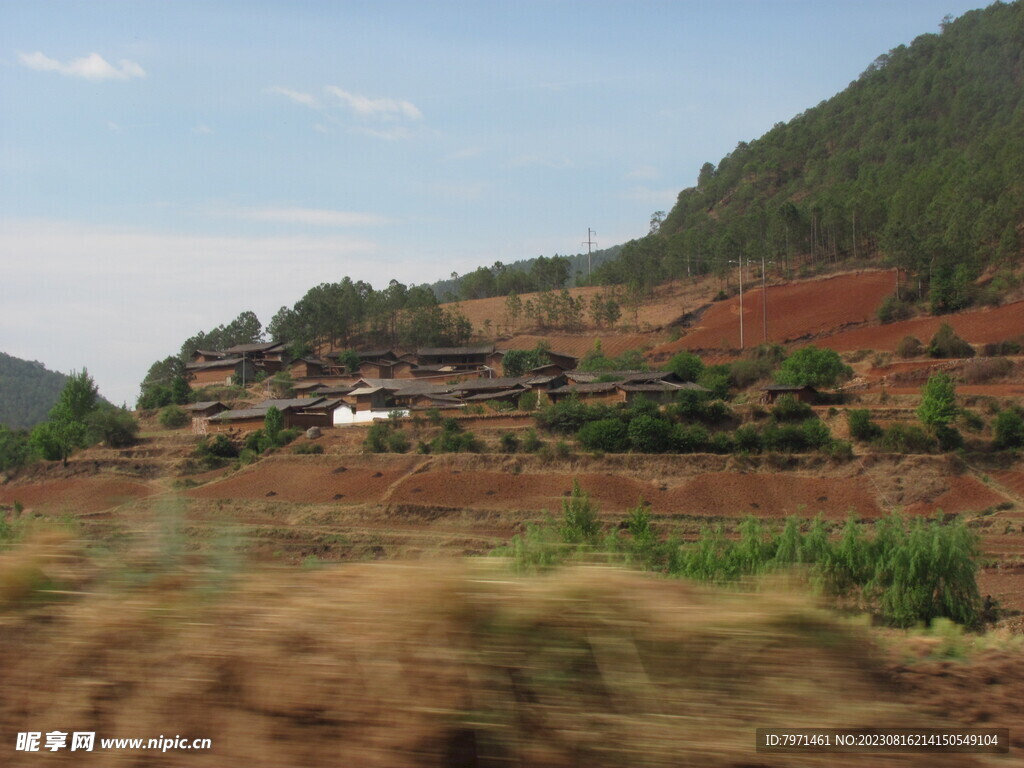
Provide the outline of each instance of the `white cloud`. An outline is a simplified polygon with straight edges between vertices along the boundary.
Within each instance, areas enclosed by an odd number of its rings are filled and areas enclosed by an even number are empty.
[[[372,128],[365,126],[353,127],[351,132],[381,139],[393,141],[406,139],[414,135],[409,129],[403,126],[396,126],[388,128]]]
[[[207,125],[205,123],[201,123],[191,130],[194,134],[201,135],[207,135],[212,133],[212,129]]]
[[[121,59],[118,66],[112,65],[97,53],[93,52],[84,57],[64,63],[51,58],[38,51],[33,53],[19,55],[20,62],[25,66],[38,71],[55,71],[62,75],[96,81],[107,80],[126,80],[146,77],[146,73],[140,65],[133,61]]]
[[[267,94],[268,93],[284,96],[295,103],[314,109],[320,108],[320,104],[314,95],[278,86],[274,86],[266,89]]]
[[[361,117],[402,118],[414,120],[422,119],[422,112],[409,101],[389,98],[381,98],[373,99],[362,95],[349,92],[335,86],[326,86],[325,90],[344,104]]]
[[[343,227],[376,226],[388,223],[388,219],[380,215],[356,212],[321,209],[295,208],[240,208],[230,212],[241,218],[278,223],[298,224],[328,227]]]

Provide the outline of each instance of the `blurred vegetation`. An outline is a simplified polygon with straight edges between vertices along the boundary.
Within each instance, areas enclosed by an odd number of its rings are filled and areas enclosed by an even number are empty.
[[[970,627],[979,624],[981,607],[975,575],[980,561],[979,538],[958,518],[947,523],[940,514],[934,519],[906,518],[896,512],[868,526],[850,518],[837,537],[832,535],[820,516],[810,523],[790,516],[780,530],[750,516],[740,524],[738,537],[728,536],[722,526],[705,527],[696,541],[685,542],[673,535],[661,540],[654,531],[654,517],[642,499],[621,525],[604,533],[594,505],[575,480],[570,498],[563,501],[563,523],[531,524],[506,547],[494,551],[494,555],[511,557],[516,571],[528,572],[594,556],[619,557],[634,566],[676,577],[725,584],[746,577],[795,568],[807,569],[815,583],[840,604],[872,611],[889,625],[906,627],[944,617]]]

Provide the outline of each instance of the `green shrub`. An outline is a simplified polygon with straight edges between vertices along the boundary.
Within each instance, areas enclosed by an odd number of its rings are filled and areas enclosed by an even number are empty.
[[[975,352],[969,343],[957,335],[954,329],[948,323],[943,323],[931,340],[928,350],[930,356],[936,358],[974,358]]]
[[[628,450],[630,441],[626,425],[620,419],[603,419],[585,424],[577,434],[577,438],[583,447],[588,450],[612,453],[622,453]]]
[[[849,429],[851,437],[857,440],[868,442],[878,439],[882,434],[882,429],[874,422],[870,419],[870,411],[866,409],[850,409],[846,413]]]
[[[712,393],[690,390],[681,390],[676,393],[674,402],[665,408],[669,418],[681,420],[698,420],[708,424],[718,424],[731,417],[732,413],[726,404],[719,399],[712,400]]]
[[[959,408],[956,402],[955,386],[950,376],[944,373],[937,373],[930,376],[922,390],[921,402],[917,410],[917,415],[925,426],[934,429],[948,424],[955,419],[959,412]]]
[[[721,454],[729,454],[734,452],[735,446],[733,439],[728,433],[722,432],[713,434],[707,442],[707,450],[712,453]]]
[[[249,448],[245,448],[240,451],[238,458],[238,462],[239,466],[246,466],[259,460],[259,453]]]
[[[945,452],[958,450],[964,447],[964,441],[960,432],[953,427],[946,425],[940,425],[935,430],[935,435],[940,450]]]
[[[602,419],[611,416],[613,410],[607,406],[600,405],[588,406],[582,403],[576,396],[572,395],[555,404],[542,408],[537,414],[536,418],[538,425],[549,431],[570,435],[576,434],[585,423]]]
[[[806,447],[811,450],[820,450],[828,448],[832,441],[831,433],[827,425],[819,419],[815,418],[810,418],[801,423],[801,429],[803,434]]]
[[[239,457],[239,447],[223,434],[219,434],[213,437],[202,440],[195,448],[194,455],[201,465],[210,468],[222,466],[225,460]]]
[[[533,428],[529,428],[524,432],[523,445],[523,451],[527,453],[535,453],[544,445]]]
[[[517,406],[520,411],[532,411],[537,408],[538,400],[538,396],[536,392],[532,391],[528,391],[520,395]]]
[[[387,451],[387,441],[390,430],[390,426],[387,422],[381,421],[375,421],[370,427],[363,445],[365,450],[374,453],[382,453]]]
[[[480,444],[471,432],[463,431],[461,426],[457,420],[450,418],[444,420],[441,433],[430,443],[431,453],[479,452],[481,448]]]
[[[1021,344],[1016,341],[1010,340],[1005,340],[1000,342],[984,344],[982,354],[987,357],[1011,355],[1021,354],[1022,349]]]
[[[894,296],[890,296],[883,301],[877,312],[878,319],[883,324],[909,319],[913,314],[913,307],[910,303],[897,298]]]
[[[664,419],[649,415],[642,415],[632,419],[628,428],[628,436],[631,447],[638,452],[647,453],[661,453],[669,450],[672,445],[672,424]]]
[[[715,365],[706,367],[699,379],[698,383],[711,391],[713,397],[724,400],[728,398],[731,380],[730,377],[730,367],[727,365]]]
[[[831,388],[852,376],[852,369],[844,363],[838,353],[830,349],[807,346],[798,350],[783,362],[776,378],[778,383],[793,386],[810,386],[818,388]]]
[[[755,426],[747,425],[736,429],[733,436],[736,450],[740,452],[753,453],[761,452],[762,446],[762,435]]]
[[[896,354],[903,359],[907,359],[917,357],[924,353],[924,348],[921,342],[918,338],[911,335],[908,335],[903,337],[896,347]]]
[[[813,410],[809,405],[790,394],[786,394],[778,398],[771,412],[776,421],[790,421],[805,420],[813,415]]]
[[[135,443],[139,428],[139,424],[131,413],[125,409],[116,407],[102,402],[86,417],[86,425],[89,442],[101,441],[114,448],[119,448],[129,446]]]
[[[293,453],[300,455],[319,455],[324,453],[324,446],[318,443],[308,442],[304,442],[294,448]]]
[[[826,451],[832,459],[839,461],[850,461],[855,457],[851,443],[841,440],[832,440]]]
[[[519,439],[513,432],[505,432],[500,435],[499,440],[499,444],[502,452],[511,454],[516,452],[519,446]]]
[[[409,440],[405,433],[399,429],[392,429],[387,438],[387,448],[390,453],[404,453],[408,451],[410,446]]]
[[[190,417],[188,413],[176,405],[167,405],[161,412],[158,418],[160,424],[167,429],[176,429],[181,427],[190,422]]]
[[[563,541],[570,544],[596,544],[600,531],[600,524],[596,509],[590,500],[589,495],[581,490],[578,480],[574,480],[570,497],[562,501],[563,523],[560,531]]]
[[[930,453],[935,449],[936,444],[933,438],[919,426],[895,423],[885,428],[877,443],[882,449],[890,452],[907,454]]]
[[[698,356],[688,351],[683,351],[672,357],[665,366],[664,370],[669,371],[680,377],[684,382],[696,382],[704,371],[704,364]]]
[[[681,453],[696,453],[705,451],[708,447],[710,440],[708,432],[705,428],[699,425],[693,425],[675,424],[672,429],[671,438],[673,449]]]
[[[994,441],[997,448],[1004,449],[1024,448],[1024,420],[1016,410],[1008,409],[1000,412],[996,417],[993,424]]]

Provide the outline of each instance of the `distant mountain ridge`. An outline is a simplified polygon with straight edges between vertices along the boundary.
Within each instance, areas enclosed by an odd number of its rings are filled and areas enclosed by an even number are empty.
[[[0,423],[11,428],[30,428],[43,421],[57,400],[68,379],[65,374],[48,370],[43,364],[37,361],[28,361],[0,352]]]

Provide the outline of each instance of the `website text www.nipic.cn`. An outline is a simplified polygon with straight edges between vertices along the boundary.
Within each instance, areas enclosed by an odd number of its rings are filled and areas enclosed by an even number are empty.
[[[189,739],[177,735],[173,738],[161,735],[156,738],[101,738],[97,741],[96,732],[73,732],[51,731],[49,732],[18,732],[16,743],[16,751],[26,751],[30,752],[47,751],[54,752],[65,749],[72,751],[83,751],[133,749],[157,750],[163,752],[171,750],[212,749],[212,740],[207,738]]]

